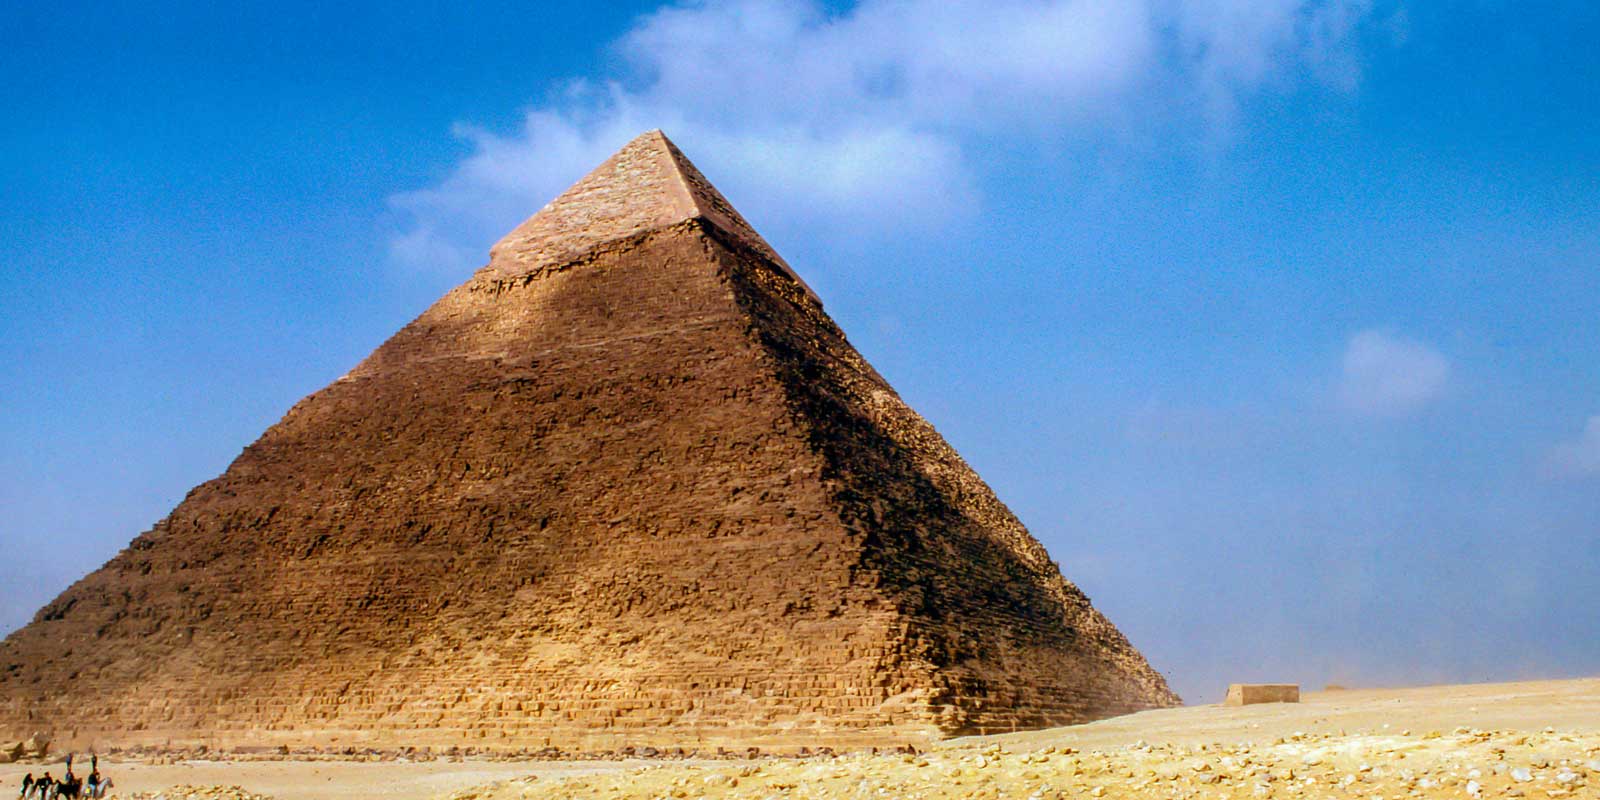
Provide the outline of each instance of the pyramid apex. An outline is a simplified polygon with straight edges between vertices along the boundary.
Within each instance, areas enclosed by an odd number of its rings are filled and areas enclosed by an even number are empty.
[[[603,244],[699,218],[759,253],[821,304],[814,293],[659,128],[644,131],[493,246],[487,271],[500,278],[525,275],[573,260]]]

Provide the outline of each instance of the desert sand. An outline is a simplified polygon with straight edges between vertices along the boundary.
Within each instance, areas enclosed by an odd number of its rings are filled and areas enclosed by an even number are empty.
[[[853,753],[833,758],[721,761],[360,763],[319,761],[215,762],[191,761],[168,765],[103,762],[124,796],[179,785],[232,785],[280,800],[319,798],[444,798],[498,800],[514,798],[799,797],[1047,798],[1068,797],[1252,798],[1525,798],[1529,800],[1600,797],[1600,679],[1306,693],[1301,703],[1240,707],[1200,706],[1150,711],[1084,725],[1021,733],[951,740],[918,755]],[[39,765],[0,766],[0,782],[11,788]]]

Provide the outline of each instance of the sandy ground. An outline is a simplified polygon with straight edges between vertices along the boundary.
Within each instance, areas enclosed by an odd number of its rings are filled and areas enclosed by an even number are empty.
[[[1395,689],[1369,689],[1303,693],[1299,704],[1266,704],[1242,707],[1196,706],[1145,712],[1078,726],[1014,734],[948,740],[947,747],[994,741],[1009,747],[1071,746],[1081,749],[1116,747],[1141,740],[1151,743],[1189,744],[1271,739],[1295,733],[1387,733],[1403,729],[1448,731],[1458,727],[1536,731],[1550,726],[1569,732],[1600,734],[1600,678],[1573,680],[1461,685]]]
[[[828,759],[739,762],[484,762],[372,763],[338,762],[188,762],[172,765],[108,764],[123,795],[176,785],[234,785],[281,800],[320,798],[443,798],[505,800],[529,798],[796,797],[1053,798],[1057,797],[1274,798],[1391,800],[1502,797],[1530,800],[1600,800],[1600,679],[1308,693],[1301,703],[1237,707],[1201,706],[1148,712],[1069,728],[952,740],[918,756],[860,754]],[[0,787],[16,787],[22,774],[39,766],[0,765]]]
[[[577,776],[601,772],[625,772],[660,766],[663,762],[645,760],[561,762],[438,761],[417,763],[335,761],[185,761],[174,764],[119,763],[101,758],[101,771],[114,781],[116,797],[157,791],[176,785],[205,786],[235,786],[280,800],[355,800],[359,798],[393,798],[397,800],[423,800],[478,785],[536,773],[542,777]],[[25,773],[40,774],[47,768],[59,778],[63,766],[59,763],[44,765],[0,765],[0,798],[11,800]],[[77,765],[81,777],[85,762]]]

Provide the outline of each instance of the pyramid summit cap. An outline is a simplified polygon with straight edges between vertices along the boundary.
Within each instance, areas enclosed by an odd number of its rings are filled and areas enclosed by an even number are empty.
[[[501,279],[525,275],[575,260],[600,245],[699,218],[764,257],[820,304],[820,299],[659,128],[638,136],[495,244],[486,271]]]

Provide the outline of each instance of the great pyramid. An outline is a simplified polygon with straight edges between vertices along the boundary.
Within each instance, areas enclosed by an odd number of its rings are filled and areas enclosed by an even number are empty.
[[[1070,723],[1178,702],[1161,677],[1071,582],[992,491],[853,349],[811,290],[658,130],[638,137],[493,247],[490,263],[391,338],[348,374],[298,403],[215,479],[196,487],[170,515],[55,600],[0,645],[0,741],[44,730],[73,743],[538,748],[870,746]]]

